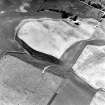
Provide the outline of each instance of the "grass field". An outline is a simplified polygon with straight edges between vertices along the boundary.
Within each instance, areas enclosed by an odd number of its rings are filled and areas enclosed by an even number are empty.
[[[46,105],[56,90],[59,86],[62,80],[62,79],[58,77],[48,73],[46,73],[43,75],[42,75],[40,70],[39,69],[32,66],[14,57],[7,55],[8,56],[4,56],[0,61],[0,105],[34,105]]]

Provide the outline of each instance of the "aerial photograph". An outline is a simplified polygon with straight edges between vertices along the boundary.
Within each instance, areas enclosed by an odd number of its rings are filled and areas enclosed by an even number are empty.
[[[105,0],[0,0],[0,105],[105,105]]]

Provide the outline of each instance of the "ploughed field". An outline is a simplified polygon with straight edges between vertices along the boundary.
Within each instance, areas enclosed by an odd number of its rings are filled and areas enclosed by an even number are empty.
[[[25,0],[21,1],[11,0],[1,0],[0,5],[0,105],[105,105],[105,71],[104,73],[105,65],[105,27],[104,10],[99,8],[95,3],[89,4],[89,1],[84,0],[73,0],[61,1],[57,0],[52,1],[48,0],[46,1],[42,0]]]

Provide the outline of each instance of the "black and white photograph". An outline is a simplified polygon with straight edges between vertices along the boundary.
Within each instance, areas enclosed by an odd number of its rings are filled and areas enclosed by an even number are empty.
[[[105,105],[105,0],[0,0],[0,105]]]

